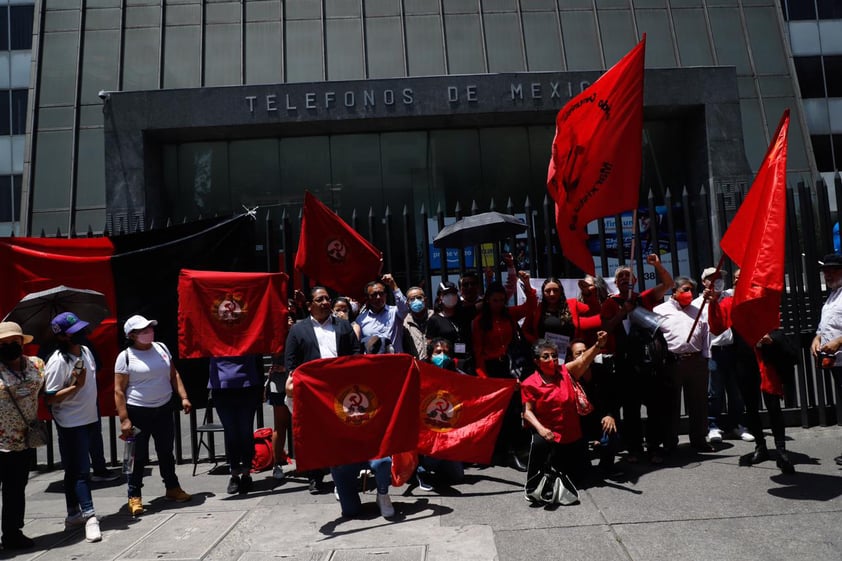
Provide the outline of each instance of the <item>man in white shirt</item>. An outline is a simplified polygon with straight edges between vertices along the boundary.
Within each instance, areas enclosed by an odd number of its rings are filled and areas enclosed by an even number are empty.
[[[707,411],[708,361],[710,356],[708,343],[709,333],[707,322],[699,321],[693,329],[694,322],[700,311],[693,303],[696,284],[691,278],[679,277],[675,279],[675,288],[671,299],[655,307],[653,311],[665,318],[660,327],[668,348],[666,369],[667,385],[665,389],[665,447],[669,449],[678,443],[678,426],[680,415],[681,393],[683,387],[689,422],[690,445],[697,451],[706,452],[713,450],[705,439],[707,432]]]
[[[372,354],[386,352],[403,353],[403,322],[409,311],[407,300],[405,296],[399,288],[391,274],[384,274],[380,280],[371,282],[365,287],[368,298],[366,306],[355,320],[361,331],[361,340],[366,347],[366,351]],[[394,295],[395,305],[387,305],[386,300],[386,286]]]
[[[811,348],[812,356],[821,360],[822,368],[830,368],[833,374],[838,396],[842,390],[842,343],[842,254],[828,254],[819,262],[829,294],[821,312],[821,318]],[[834,459],[838,465],[842,465],[842,453]]]

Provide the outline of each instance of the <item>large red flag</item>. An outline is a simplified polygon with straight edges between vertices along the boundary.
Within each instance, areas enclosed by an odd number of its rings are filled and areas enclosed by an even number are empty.
[[[301,232],[295,263],[295,268],[308,276],[317,283],[333,289],[343,294],[355,296],[362,294],[365,284],[377,278],[382,266],[381,252],[355,231],[337,215],[307,191],[304,202]]]
[[[418,443],[418,453],[442,459],[486,464],[490,463],[496,439],[501,427],[503,417],[515,388],[516,381],[512,379],[484,379],[458,374],[424,362],[418,362],[421,375],[420,428]]]
[[[595,274],[593,258],[587,247],[587,224],[595,219],[629,210],[637,206],[642,162],[643,100],[645,34],[640,43],[587,89],[567,103],[558,113],[547,182],[549,194],[556,203],[556,226],[563,252],[568,260],[587,273]]]
[[[288,327],[285,299],[287,275],[283,273],[236,273],[182,269],[179,276],[178,289],[178,332],[179,354],[180,358],[218,357],[277,353],[282,350]]]
[[[307,362],[294,371],[293,431],[297,470],[308,470],[352,463],[416,450],[419,431],[418,403],[419,399],[419,381],[418,370],[411,356],[403,354],[387,355],[357,355]]]
[[[789,109],[783,115],[765,157],[746,197],[724,235],[720,243],[722,249],[740,269],[740,278],[735,288],[732,315],[733,328],[749,343],[753,345],[766,334],[780,326],[779,311],[784,282],[786,215],[786,178],[787,136],[789,124]]]

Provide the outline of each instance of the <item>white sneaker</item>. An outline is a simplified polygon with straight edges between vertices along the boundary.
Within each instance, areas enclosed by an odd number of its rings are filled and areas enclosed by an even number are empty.
[[[739,426],[734,429],[735,434],[743,441],[748,442],[755,442],[755,437],[743,426]]]
[[[378,506],[380,510],[381,515],[385,518],[390,518],[395,515],[395,511],[390,499],[390,496],[386,493],[382,494],[378,492],[376,500]]]
[[[90,516],[85,524],[85,531],[86,541],[91,542],[98,542],[102,540],[102,537],[98,521],[96,516]]]
[[[272,477],[276,480],[282,480],[285,478],[285,474],[281,465],[277,464],[276,464],[273,469]]]
[[[83,515],[81,511],[72,515],[68,515],[65,519],[65,529],[69,530],[81,527],[81,526],[85,525],[87,519]]]
[[[708,435],[708,441],[711,443],[721,443],[723,438],[721,429],[715,428],[710,428]]]
[[[339,493],[338,491],[338,487],[334,485],[334,489],[333,491],[334,497],[336,501],[340,501]]]

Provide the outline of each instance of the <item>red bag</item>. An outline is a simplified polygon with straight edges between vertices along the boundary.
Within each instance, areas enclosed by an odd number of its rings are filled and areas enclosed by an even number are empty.
[[[273,467],[274,463],[274,454],[272,442],[273,428],[258,428],[254,433],[254,441],[255,453],[252,462],[252,467],[251,471],[254,473],[266,470]]]

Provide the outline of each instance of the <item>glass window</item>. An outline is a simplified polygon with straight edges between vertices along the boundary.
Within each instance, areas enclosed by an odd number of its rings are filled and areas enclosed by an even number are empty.
[[[439,0],[404,0],[404,10],[406,14],[440,14],[440,7]]]
[[[11,123],[10,119],[11,109],[11,92],[8,90],[0,89],[0,136],[10,135],[11,129]]]
[[[630,51],[637,42],[635,38],[630,10],[599,11],[598,17],[604,52],[606,67],[612,66]]]
[[[522,47],[522,39],[520,23],[517,14],[503,13],[484,14],[485,33],[489,72],[512,72],[524,70],[524,55]]]
[[[828,21],[819,21],[819,30],[821,45],[821,52],[828,55],[837,54],[842,54],[842,20],[832,20]]]
[[[11,53],[11,75],[10,88],[27,88],[30,86],[31,58],[31,53],[27,51],[16,51]]]
[[[673,23],[681,61],[681,67],[713,65],[713,58],[709,40],[703,11],[698,9],[690,9],[686,10],[672,10]]]
[[[94,233],[101,232],[106,223],[106,210],[103,202],[103,207],[95,209],[77,210],[75,218],[76,229],[80,235],[87,232],[89,225]]]
[[[160,7],[156,6],[142,6],[138,7],[127,7],[125,11],[126,28],[143,27],[156,27],[160,25],[161,13]]]
[[[61,232],[66,233],[68,229],[69,221],[69,210],[46,212],[39,212],[33,209],[31,219],[31,230],[36,236],[43,232],[52,237],[59,228]]]
[[[9,7],[9,11],[10,27],[11,31],[10,36],[10,48],[13,50],[26,50],[31,49],[32,45],[33,27],[33,19],[34,5],[14,5]]]
[[[807,156],[805,142],[805,136],[802,131],[799,119],[791,119],[788,137],[788,142],[787,165],[790,171],[799,170],[808,170],[809,166]],[[769,134],[773,134],[781,118],[785,109],[795,110],[796,106],[795,99],[791,97],[787,98],[776,98],[764,99],[763,102],[766,112],[766,116]]]
[[[528,127],[530,155],[530,169],[531,185],[542,185],[542,192],[538,194],[534,199],[530,192],[531,202],[533,209],[537,209],[544,199],[543,190],[545,188],[548,170],[548,165],[551,154],[551,148],[555,133],[555,127],[552,125],[544,125],[542,126],[532,126]]]
[[[256,22],[245,24],[245,84],[254,84],[278,83],[283,81],[282,61],[283,61],[282,31],[281,22]]]
[[[366,215],[369,208],[373,208],[376,214],[381,215],[385,208],[385,199],[380,171],[380,140],[378,134],[350,134],[330,137],[331,182],[334,189],[341,184],[343,193],[349,193],[340,200],[333,200],[335,210],[344,216],[349,216],[348,209],[356,207],[358,214]]]
[[[400,5],[401,4],[400,0],[364,0],[364,8],[366,17],[389,16],[399,16],[401,12]]]
[[[41,61],[40,92],[39,105],[68,105],[74,103],[78,44],[79,33],[75,32],[64,32],[60,33],[48,33],[43,36],[43,55]]]
[[[593,10],[593,0],[558,0],[558,6],[560,10],[575,9],[584,9]]]
[[[647,33],[647,39],[645,57],[645,64],[646,68],[667,67],[677,67],[673,46],[672,35],[665,10],[636,10],[638,30],[640,34]],[[694,39],[698,41],[702,39],[706,44],[706,35]]]
[[[803,99],[803,104],[804,114],[807,125],[812,134],[829,134],[831,131],[828,104],[828,99],[823,97],[821,98]]]
[[[182,25],[198,24],[201,20],[202,16],[201,6],[197,4],[181,5],[173,5],[171,4],[166,6],[166,10],[165,14],[167,27]]]
[[[634,4],[636,8],[664,8],[666,5],[666,0],[635,0]]]
[[[497,12],[514,12],[517,8],[517,0],[482,0],[482,10],[484,13]]]
[[[11,140],[16,137],[7,136],[0,136],[0,176],[13,173]]]
[[[123,65],[123,89],[127,91],[154,89],[158,89],[159,51],[160,33],[158,28],[145,27],[145,28],[125,29],[124,50],[124,59],[127,63]]]
[[[814,3],[812,0],[784,0],[785,6],[785,13],[788,20],[816,20],[816,11]]]
[[[309,189],[315,192],[316,189],[323,189],[331,183],[330,145],[328,136],[316,137],[282,138],[280,144],[281,202],[300,204],[303,200],[304,189]]]
[[[319,81],[323,79],[323,63],[322,26],[319,20],[288,21],[286,23],[284,42],[285,50],[285,68],[287,82],[298,82]]]
[[[795,67],[801,94],[803,98],[810,98],[825,97],[825,92],[824,81],[822,73],[822,61],[820,56],[812,56],[808,57],[793,57]]]
[[[21,174],[23,173],[24,152],[25,144],[25,139],[24,135],[16,135],[10,137],[11,143],[11,156],[12,160],[11,165],[12,169],[12,173]]]
[[[558,22],[554,13],[550,14],[526,12],[522,14],[527,58],[527,67],[529,71],[550,71],[565,70],[564,62],[562,57]]]
[[[81,129],[79,133],[77,167],[77,182],[76,207],[100,206],[105,204],[105,181],[104,134],[102,129]]]
[[[628,0],[596,0],[596,5],[598,10],[604,8],[628,8],[629,4]]]
[[[366,18],[365,22],[366,28],[366,48],[368,63],[368,77],[373,78],[398,77],[406,75],[403,57],[404,51],[401,34],[401,21],[399,17],[379,17],[377,18]]]
[[[420,210],[420,205],[426,201],[426,191],[428,187],[427,160],[427,133],[423,131],[384,133],[380,135],[382,182],[387,193],[393,215],[402,212],[402,208],[405,204],[411,215]]]
[[[554,11],[556,6],[554,0],[521,0],[520,3],[522,11]]]
[[[234,2],[207,2],[205,10],[205,24],[229,24],[241,21],[242,13],[242,4]]]
[[[835,133],[841,131],[842,131],[842,99],[835,98],[827,99],[829,121],[831,131]]]
[[[279,22],[281,19],[281,10],[282,6],[280,0],[271,0],[267,1],[259,0],[256,0],[245,3],[245,17],[247,22],[267,21],[272,22]]]
[[[529,140],[526,127],[497,127],[479,129],[479,144],[481,152],[482,176],[482,198],[494,198],[496,208],[505,208],[508,198],[512,197],[514,206],[520,208],[524,201],[524,197],[537,191],[535,184],[530,183],[530,167]]]
[[[44,131],[37,133],[37,151],[41,156],[35,160],[33,199],[33,210],[45,210],[69,208],[69,203],[73,133],[69,131]],[[50,154],[49,159],[42,156]]]
[[[738,9],[724,8],[712,8],[708,10],[714,40],[714,44],[720,65],[736,65],[737,73],[743,75],[752,74],[742,30],[740,14]]]
[[[414,76],[441,75],[445,74],[443,40],[441,17],[437,15],[423,16],[411,16],[406,16],[406,38],[409,75]]]
[[[842,98],[842,55],[824,56],[824,66],[828,97],[838,98]]]
[[[361,79],[365,78],[362,50],[362,34],[361,21],[357,19],[339,19],[335,20],[327,20],[326,25],[327,80],[340,80]]]
[[[686,7],[698,7],[702,5],[702,0],[669,0],[671,7],[675,7],[679,8]],[[728,0],[735,4],[737,0]]]
[[[73,126],[74,112],[72,107],[40,108],[38,115],[38,124],[40,130],[60,128],[70,128]],[[100,119],[103,117],[100,111]]]
[[[451,15],[445,17],[445,25],[447,48],[447,54],[450,74],[465,74],[482,73],[486,71],[482,48],[482,38],[480,32],[480,24],[478,15]]]
[[[199,142],[180,145],[178,154],[179,178],[178,209],[175,215],[194,216],[198,213],[204,216],[229,212],[234,209],[229,190],[229,172],[227,148],[227,142]]]
[[[600,56],[600,49],[597,40],[595,20],[592,12],[561,12],[561,19],[562,37],[568,70],[588,70],[601,69],[603,65]]]
[[[166,27],[164,34],[164,43],[166,47],[164,52],[163,87],[166,89],[200,87],[200,54],[199,50],[201,39],[200,26],[188,26]]]
[[[791,97],[794,95],[793,82],[789,76],[770,76],[766,77],[759,77],[758,81],[761,97]]]
[[[842,165],[842,134],[835,134],[831,136],[834,150],[834,157],[835,161],[834,170],[839,170]]]
[[[834,164],[833,155],[833,148],[831,144],[831,135],[811,135],[811,143],[813,148],[816,164],[819,171],[831,171],[836,169]]]
[[[331,0],[325,3],[325,16],[329,18],[334,17],[360,17],[360,0]]]
[[[478,12],[478,4],[477,0],[447,0],[447,1],[443,3],[444,14],[451,14],[476,13]]]
[[[26,123],[28,92],[29,91],[25,89],[11,90],[11,134],[16,135],[21,135],[26,133]]]
[[[432,215],[437,205],[442,204],[443,209],[452,209],[457,201],[476,200],[480,207],[487,207],[488,200],[484,193],[478,130],[474,129],[451,129],[429,131],[429,146],[431,185],[427,207]]]
[[[280,192],[280,180],[279,143],[277,139],[259,139],[255,140],[231,141],[229,147],[230,167],[231,177],[236,178],[232,195],[232,202],[235,207],[243,204],[251,206],[269,204],[277,202]]]
[[[0,6],[0,50],[4,51],[9,49],[9,12],[7,6]]]
[[[21,176],[4,175],[0,177],[0,222],[18,221],[20,219],[21,185]]]
[[[842,4],[837,0],[817,0],[818,14],[819,19],[838,19],[842,18]],[[789,1],[793,3],[792,0]]]
[[[102,90],[119,90],[118,73],[118,49],[114,49],[114,45],[119,44],[120,36],[120,30],[102,30],[100,31],[88,31],[84,34],[85,39],[82,65],[81,88],[81,102],[89,104],[99,103],[98,92]]]
[[[740,105],[744,143],[747,158],[751,169],[756,171],[766,152],[768,144],[761,115],[759,101],[755,98],[745,98],[740,100]]]
[[[746,26],[751,46],[755,69],[758,74],[788,74],[787,58],[783,44],[783,37],[778,31],[778,14],[776,8],[771,7],[744,8]]]
[[[285,19],[317,19],[321,17],[321,0],[297,0],[293,2],[283,2],[284,12]]]
[[[204,85],[208,86],[221,85],[238,85],[242,82],[241,73],[242,60],[241,53],[241,23],[221,25],[206,25],[204,57],[205,61],[205,68]]]
[[[85,26],[86,30],[119,29],[121,24],[121,11],[118,9],[91,9],[87,10]]]
[[[789,23],[788,28],[792,52],[794,56],[820,55],[822,51],[822,47],[820,38],[819,23],[815,21],[798,21]]]

